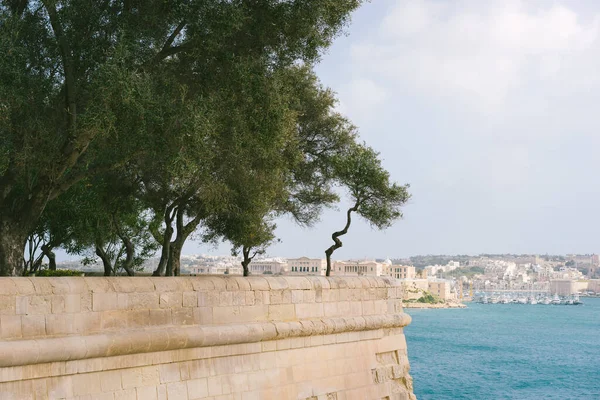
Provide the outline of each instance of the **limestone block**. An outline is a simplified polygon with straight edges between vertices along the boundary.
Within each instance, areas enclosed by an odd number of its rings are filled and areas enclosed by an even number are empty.
[[[109,280],[105,277],[84,277],[83,279],[87,286],[89,291],[93,293],[112,292],[114,291],[113,287]]]
[[[64,312],[69,313],[80,313],[81,311],[81,295],[79,294],[67,294],[63,296],[64,300]]]
[[[53,295],[51,299],[51,305],[52,313],[55,314],[64,313],[65,311],[65,296],[63,295]]]
[[[131,388],[133,389],[125,389],[114,393],[114,399],[117,400],[137,400],[137,392],[135,388]]]
[[[121,384],[123,389],[128,389],[143,386],[142,368],[130,368],[121,370]]]
[[[179,365],[176,363],[171,363],[169,364],[164,364],[159,366],[159,372],[160,382],[163,383],[178,382],[181,380],[180,369]]]
[[[208,381],[205,377],[200,379],[196,379],[190,380],[186,382],[188,394],[188,398],[191,400],[201,399],[209,395],[208,388]]]
[[[81,334],[87,334],[97,332],[101,329],[102,323],[101,317],[102,313],[96,312],[89,312],[77,314],[74,320],[73,324],[74,332]]]
[[[99,375],[100,380],[101,392],[107,392],[118,391],[122,389],[122,374],[121,376],[122,371],[115,370],[113,371],[108,371],[100,372],[100,377]]]
[[[232,276],[234,277],[229,277],[229,279],[234,281],[237,282],[240,291],[246,291],[253,290],[247,277],[240,277]]]
[[[0,315],[0,336],[4,339],[9,339],[18,338],[22,337],[21,316],[15,315]]]
[[[201,325],[209,325],[213,323],[213,307],[198,307],[193,309],[193,318],[194,324]]]
[[[158,400],[167,400],[167,386],[166,384],[162,384],[164,385],[157,386],[157,390]]]
[[[322,301],[325,302],[337,302],[340,300],[339,297],[339,290],[337,289],[324,289],[322,292]]]
[[[338,309],[340,303],[338,302],[331,302],[327,303],[323,303],[324,316],[329,317],[335,317],[339,315],[340,315],[340,313]]]
[[[204,278],[206,277],[193,277],[195,278],[190,278],[192,286],[194,291],[211,291],[215,289],[213,282],[210,280]]]
[[[53,293],[53,287],[51,283],[50,282],[49,278],[38,278],[32,277],[34,278],[30,278],[35,290],[35,293],[39,295],[48,295]]]
[[[207,383],[209,396],[214,396],[223,394],[221,381],[221,377],[217,376],[211,376],[207,378]]]
[[[233,292],[233,305],[246,305],[246,292],[244,291],[236,291],[238,292]]]
[[[34,400],[32,385],[32,381],[18,381],[14,382],[10,382],[0,383],[0,398],[10,400]]]
[[[288,321],[296,319],[295,308],[293,304],[283,304],[279,305],[268,305],[268,319],[272,321]]]
[[[223,291],[225,292],[220,292],[219,297],[219,306],[232,306],[233,304],[233,292],[227,291]]]
[[[241,313],[240,306],[228,306],[226,307],[213,307],[213,321],[217,321],[224,324],[239,322],[243,321],[244,317]]]
[[[100,393],[96,394],[93,394],[89,395],[89,399],[92,400],[114,400],[115,396],[114,393]]]
[[[194,290],[191,282],[188,278],[182,277],[156,277],[152,278],[152,282],[155,288],[154,290],[159,293],[170,292],[177,292],[192,291]]]
[[[300,304],[295,304],[295,309],[296,317],[299,319],[316,318],[325,316],[324,309],[324,303],[318,303],[306,304],[302,303]]]
[[[255,276],[251,276],[246,278],[246,279],[250,285],[251,290],[258,291],[269,291],[270,287],[268,282],[266,278],[262,277]]]
[[[120,315],[126,316],[127,326],[129,328],[138,328],[148,326],[151,320],[150,317],[150,310],[129,310],[131,311],[124,312]]]
[[[245,304],[251,306],[256,304],[255,297],[255,292],[251,290],[249,290],[244,292],[245,294]]]
[[[71,377],[72,382],[73,394],[75,396],[81,396],[83,395],[102,392],[100,378],[100,373],[90,373],[88,374],[78,374]]]
[[[92,295],[92,307],[93,311],[99,311],[118,310],[118,298],[117,293],[111,292],[93,292]]]
[[[189,308],[183,308],[181,309],[176,309],[172,310],[172,320],[174,325],[191,325],[195,322],[193,309]]]
[[[29,298],[28,314],[37,315],[44,315],[52,313],[52,300],[53,296],[49,295],[34,295]]]
[[[190,374],[191,379],[196,379],[205,378],[209,376],[211,371],[212,364],[210,360],[204,359],[199,359],[197,360],[193,360],[189,363],[188,367]]]
[[[169,308],[171,309],[176,308],[180,308],[183,306],[182,297],[182,292],[168,292],[166,293],[161,293],[159,299],[159,308]]]
[[[23,290],[21,291],[21,287],[19,287],[14,283],[20,279],[14,279],[4,277],[0,277],[0,299],[2,296],[15,295],[21,293],[25,294],[31,292],[27,290],[27,285],[23,285]],[[31,286],[32,290],[33,288],[32,284]],[[29,281],[26,282],[30,283]]]
[[[239,291],[240,289],[240,288],[237,281],[233,279],[227,279],[225,280],[226,290],[229,291]]]
[[[273,290],[269,292],[270,300],[270,304],[276,305],[278,304],[282,304],[283,302],[283,290]]]
[[[32,385],[32,393],[36,399],[44,399],[48,397],[47,379],[43,378],[41,379],[35,379],[31,381]]]
[[[208,306],[216,306],[220,305],[220,293],[216,291],[210,291],[208,292],[198,292],[198,305],[199,307]]]
[[[269,284],[270,290],[277,290],[290,289],[287,280],[283,277],[267,277],[269,278],[265,278]]]
[[[214,286],[214,290],[219,292],[221,291],[225,291],[226,289],[226,278],[222,277],[214,276],[210,276],[208,277],[203,277],[203,279],[207,279],[207,280],[211,281]]]
[[[15,311],[17,315],[23,315],[28,314],[29,300],[29,296],[17,296],[16,299],[16,306]],[[8,300],[9,302],[12,300]],[[0,314],[2,314],[1,310]],[[0,301],[2,301],[1,298]]]
[[[62,376],[60,377],[52,377],[47,379],[48,397],[51,399],[57,399],[62,398],[73,397],[73,389],[71,380],[71,376]]]
[[[197,307],[198,305],[198,295],[196,292],[190,291],[192,292],[184,292],[183,295],[183,307]]]
[[[16,277],[14,278],[0,278],[0,295],[5,294],[17,294],[26,295],[35,293],[35,288],[29,277]],[[17,292],[10,290],[10,283],[6,283],[7,286],[4,286],[6,281],[11,280]]]
[[[140,387],[136,388],[136,392],[137,400],[157,400],[157,388],[154,386],[150,386],[146,387]]]
[[[361,301],[353,301],[349,303],[350,310],[348,315],[355,316],[363,316],[362,303]]]
[[[117,310],[115,311],[105,311],[101,313],[101,329],[113,330],[118,329],[123,329],[127,328],[128,320],[128,311],[123,311]]]
[[[51,284],[52,288],[52,293],[57,294],[65,294],[71,292],[71,288],[69,282],[72,278],[64,277],[50,277],[45,279]]]
[[[25,315],[21,317],[22,327],[22,336],[25,338],[37,337],[46,335],[45,316],[43,315]]]
[[[133,293],[128,293],[128,309],[132,310],[135,309],[159,309],[159,293],[153,292],[137,292]]]

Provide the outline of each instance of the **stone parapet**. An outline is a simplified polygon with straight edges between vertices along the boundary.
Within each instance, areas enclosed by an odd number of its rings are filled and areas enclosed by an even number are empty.
[[[120,277],[0,278],[0,399],[109,398],[162,399],[186,399],[315,399],[328,398],[393,400],[413,397],[402,327],[410,323],[410,317],[402,312],[402,290],[395,279],[366,277],[252,277],[205,276],[201,277]],[[206,373],[190,375],[192,366],[200,362],[210,364]],[[118,375],[119,385],[101,384],[106,374]],[[336,370],[323,370],[319,365],[319,356],[322,352],[325,364],[337,364]],[[254,382],[262,382],[261,372],[273,378],[259,387],[249,383],[249,373]],[[356,364],[352,373],[341,367],[341,359]],[[218,371],[212,367],[224,361],[232,368],[228,371]],[[159,378],[137,382],[145,372]],[[176,377],[166,377],[175,366],[180,370]],[[323,372],[318,378],[310,371],[313,367]],[[280,361],[274,364],[266,363],[273,355]],[[378,397],[364,397],[366,393],[376,393]],[[354,382],[344,375],[356,377]],[[82,386],[81,380],[91,382]],[[348,345],[356,346],[350,352]]]

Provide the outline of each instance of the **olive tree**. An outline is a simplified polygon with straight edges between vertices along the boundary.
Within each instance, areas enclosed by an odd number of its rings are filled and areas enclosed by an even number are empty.
[[[377,152],[364,145],[356,145],[351,147],[347,153],[337,157],[333,163],[334,173],[338,182],[348,193],[352,206],[346,210],[346,226],[332,234],[333,245],[327,248],[325,252],[327,264],[326,275],[329,276],[331,272],[331,257],[334,251],[344,245],[339,238],[347,233],[351,224],[353,212],[359,215],[371,225],[378,229],[384,229],[390,227],[394,221],[402,217],[400,208],[409,200],[408,185],[399,185],[390,181],[389,173],[381,165],[381,161]]]
[[[309,63],[315,61],[348,21],[350,12],[360,5],[361,0],[221,1],[185,0],[120,0],[91,3],[81,0],[0,0],[0,105],[0,275],[13,275],[22,273],[23,248],[27,237],[36,227],[49,201],[61,196],[72,186],[103,171],[129,162],[147,142],[148,132],[159,130],[161,122],[151,118],[157,106],[152,88],[152,82],[166,75],[193,88],[200,88],[246,57],[264,59],[269,70],[300,62]],[[108,159],[100,156],[96,150],[113,149]],[[204,95],[200,90],[193,97]]]

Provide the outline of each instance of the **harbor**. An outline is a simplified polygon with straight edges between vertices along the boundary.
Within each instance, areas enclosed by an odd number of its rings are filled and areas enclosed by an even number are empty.
[[[575,294],[567,296],[560,296],[557,294],[551,295],[548,293],[531,293],[527,294],[521,293],[513,293],[509,292],[501,293],[494,292],[492,293],[477,293],[474,299],[476,303],[485,304],[512,304],[535,305],[584,305],[578,294]]]

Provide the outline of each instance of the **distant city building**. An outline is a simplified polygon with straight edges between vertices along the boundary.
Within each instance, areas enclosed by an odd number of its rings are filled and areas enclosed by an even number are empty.
[[[221,275],[225,274],[240,275],[244,272],[240,263],[241,261],[238,257],[228,256],[194,255],[196,256],[182,256],[182,265],[183,263],[188,273],[196,275]]]
[[[350,260],[352,261],[336,261],[333,267],[333,271],[335,275],[348,276],[352,276],[353,275],[357,276],[364,275],[376,276],[380,276],[384,275],[384,264],[375,261],[369,260],[371,261],[366,260],[362,261]]]
[[[454,294],[451,291],[451,281],[439,279],[428,279],[428,291],[434,295],[444,300],[450,300],[455,298]]]
[[[287,272],[288,262],[281,259],[260,259],[258,260],[254,260],[250,263],[248,267],[251,274],[282,274]]]
[[[416,277],[416,270],[414,266],[413,266],[392,265],[390,268],[391,272],[391,276],[395,277],[397,279],[415,279]]]
[[[562,296],[568,296],[574,294],[578,292],[577,285],[575,280],[565,279],[556,279],[550,281],[550,294],[556,294]]]
[[[313,259],[306,257],[300,257],[302,258],[287,259],[287,273],[291,275],[325,275],[326,271],[326,260],[318,258]]]
[[[423,296],[424,292],[429,290],[429,285],[427,279],[416,279],[400,279],[399,281],[403,290],[403,300],[416,300]]]
[[[600,279],[590,279],[588,282],[588,286],[587,290],[596,294],[600,294]]]
[[[592,254],[591,259],[591,264],[594,266],[600,266],[600,256],[596,254]]]

